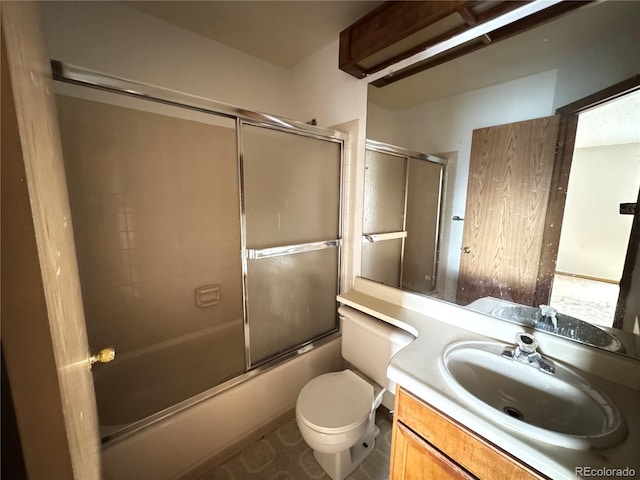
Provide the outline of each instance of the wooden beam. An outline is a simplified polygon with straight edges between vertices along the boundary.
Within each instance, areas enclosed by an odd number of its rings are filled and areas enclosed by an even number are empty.
[[[414,66],[402,70],[381,78],[371,83],[371,85],[378,87],[382,87],[396,82],[400,80],[455,59],[482,48],[486,46],[479,38],[477,41],[470,43],[451,52],[446,52],[431,59],[424,63],[420,63]]]
[[[390,66],[420,52],[429,47],[447,39],[453,36],[463,32],[469,28],[466,26],[461,26],[431,39],[427,42],[422,43],[414,47],[408,49],[399,54],[377,64],[373,67],[365,70],[365,74],[371,74]],[[372,84],[376,85],[377,81]]]
[[[469,27],[472,27],[478,24],[478,19],[474,12],[468,8],[464,8],[457,12]],[[484,44],[488,44],[491,43],[491,38],[488,34],[484,34],[481,39]]]
[[[473,26],[477,24],[477,18],[474,12],[473,12],[468,8],[463,8],[458,11],[458,13],[469,26]]]
[[[368,72],[358,65],[359,62],[434,23],[474,3],[473,1],[453,0],[445,1],[387,1],[340,33],[339,69],[359,78]]]
[[[587,0],[583,1],[568,1],[559,3],[536,13],[491,32],[491,42],[495,43],[536,27],[589,3],[594,0]],[[481,37],[475,42],[471,42],[460,48],[443,53],[425,61],[399,71],[389,76],[383,77],[370,84],[381,87],[455,59],[472,52],[483,48],[488,45],[482,42]],[[477,17],[480,23],[487,20],[488,16],[496,13],[487,11]],[[380,68],[374,67],[365,72],[369,74],[393,64],[394,62]],[[421,51],[435,43],[431,40],[428,44],[421,45]],[[505,2],[509,4],[515,4],[520,2]],[[502,4],[499,8],[505,8]],[[438,42],[443,40],[439,37]],[[450,35],[451,31],[446,33]]]
[[[577,114],[583,111],[615,99],[637,90],[640,90],[640,73],[623,81],[599,91],[557,109],[555,113]]]
[[[360,69],[361,77],[379,71],[437,44],[463,32],[469,29],[472,25],[467,24],[455,28],[436,36],[382,62],[369,69]],[[497,5],[490,8],[476,15],[469,7],[464,7],[457,13],[463,16],[463,11],[467,9],[477,22],[481,23],[497,17],[527,3],[527,0],[513,0],[515,1],[497,2]],[[457,54],[449,53],[445,53],[438,57],[438,61],[434,61],[430,68],[462,55],[470,52],[480,47],[476,42],[471,42],[470,44],[456,50]],[[385,78],[372,83],[375,86],[382,86],[405,77],[409,75],[404,75],[401,77],[394,77],[393,81],[389,79]],[[492,39],[487,35],[489,43]],[[482,36],[481,40],[487,44]]]

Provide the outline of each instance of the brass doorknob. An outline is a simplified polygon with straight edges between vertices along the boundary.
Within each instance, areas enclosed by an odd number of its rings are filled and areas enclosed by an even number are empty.
[[[470,247],[466,246],[462,247],[462,253],[468,254],[472,252],[471,251]]]
[[[116,353],[114,348],[110,347],[101,350],[96,354],[90,356],[90,364],[93,365],[96,363],[108,363],[114,360]]]

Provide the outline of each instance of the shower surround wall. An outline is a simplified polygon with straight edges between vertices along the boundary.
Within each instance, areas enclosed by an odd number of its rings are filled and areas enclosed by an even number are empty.
[[[117,345],[119,355],[242,318],[242,296],[235,122],[227,119],[226,127],[184,120],[162,115],[59,95],[57,101],[72,208],[90,342],[93,347]],[[198,308],[194,301],[194,288],[210,284],[220,284],[220,302],[212,308]],[[132,321],[139,326],[131,329]]]
[[[118,363],[133,365],[136,371],[122,373],[121,367],[114,364],[96,366],[96,391],[103,434],[109,434],[124,424],[140,420],[208,389],[243,372],[245,367],[240,246],[240,225],[235,120],[201,115],[209,124],[168,116],[177,108],[165,107],[165,115],[59,95],[57,101],[70,196],[89,342],[94,351],[109,345],[116,347]],[[207,307],[196,306],[195,288],[213,285],[219,289],[219,302]],[[197,337],[225,339],[213,352]],[[165,362],[145,365],[145,358],[163,357]],[[200,365],[209,365],[204,374],[197,375]]]

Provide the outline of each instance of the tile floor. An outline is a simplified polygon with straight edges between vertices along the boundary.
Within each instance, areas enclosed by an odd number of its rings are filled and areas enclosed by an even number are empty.
[[[554,281],[550,302],[551,306],[560,312],[595,324],[608,327],[612,327],[619,291],[619,286],[615,284],[556,274]]]
[[[206,472],[195,475],[188,480],[329,480],[328,476],[321,468],[313,456],[312,450],[306,445],[297,427],[294,418],[254,443],[225,463]],[[367,459],[349,476],[346,480],[388,480],[389,458],[391,443],[391,418],[386,408],[382,407],[376,413],[376,422],[381,431],[377,438],[374,449]]]

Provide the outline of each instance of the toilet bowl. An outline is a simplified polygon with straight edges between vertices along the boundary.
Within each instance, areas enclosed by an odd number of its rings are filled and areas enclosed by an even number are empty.
[[[380,405],[385,391],[393,392],[394,385],[386,378],[386,369],[391,358],[395,353],[414,339],[412,335],[386,323],[343,305],[339,310],[342,326],[342,355],[351,367],[342,371],[323,374],[309,381],[299,393],[296,404],[296,422],[303,438],[312,449],[315,458],[332,480],[342,480],[355,470],[373,450],[376,438],[380,430],[375,423],[375,411]]]
[[[374,448],[379,429],[375,424],[375,409],[380,405],[384,388],[364,379],[362,375],[347,369],[341,372],[328,373],[315,378],[305,385],[299,395],[296,404],[296,420],[303,439],[313,450],[315,458],[332,480],[342,480],[358,466]]]

